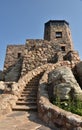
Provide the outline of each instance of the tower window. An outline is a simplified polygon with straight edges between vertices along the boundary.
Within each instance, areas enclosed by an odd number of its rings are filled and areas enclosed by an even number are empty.
[[[61,46],[61,51],[65,52],[63,51],[65,51],[65,46]]]
[[[18,58],[22,57],[21,56],[21,53],[18,53]]]
[[[56,38],[62,38],[62,32],[56,32]]]

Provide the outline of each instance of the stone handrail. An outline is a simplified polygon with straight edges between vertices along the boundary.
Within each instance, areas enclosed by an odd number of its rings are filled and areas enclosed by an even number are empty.
[[[27,85],[25,84],[29,84],[28,83],[32,78],[36,76],[42,72],[46,71],[46,70],[50,71],[51,67],[53,70],[54,66],[55,68],[61,66],[65,65],[71,68],[71,63],[68,61],[62,61],[60,62],[56,63],[58,64],[49,64],[49,63],[36,68],[36,69],[33,70],[28,72],[27,74],[20,78],[20,79],[17,84],[16,82],[14,86],[14,89],[16,84],[16,89],[18,86],[18,93],[16,90],[16,92],[18,95],[19,97],[20,93],[19,91],[23,91],[21,90]]]
[[[45,73],[44,74],[42,78],[39,83],[38,94],[38,111],[39,117],[51,127],[54,128],[59,129],[57,128],[61,128],[61,130],[65,129],[67,130],[71,130],[71,129],[73,130],[78,129],[76,130],[82,129],[82,117],[78,115],[74,114],[70,112],[68,112],[56,106],[51,103],[50,103],[47,89],[48,77],[48,73],[52,70],[58,67],[59,66],[63,66],[61,65],[68,66],[69,64],[69,62],[63,62],[63,65],[62,62],[59,63],[55,64],[52,67],[48,66],[49,67]]]

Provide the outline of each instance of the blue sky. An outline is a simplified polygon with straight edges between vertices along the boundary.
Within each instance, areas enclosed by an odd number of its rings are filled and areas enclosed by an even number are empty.
[[[44,29],[44,23],[48,21],[49,20],[65,20],[69,22],[72,34],[72,38],[74,43],[74,46],[75,50],[78,50],[81,58],[82,59],[82,19],[82,0],[0,0],[0,69],[3,69],[3,65],[5,57],[6,49],[7,45],[12,44],[25,44],[25,40],[28,39],[43,39]]]

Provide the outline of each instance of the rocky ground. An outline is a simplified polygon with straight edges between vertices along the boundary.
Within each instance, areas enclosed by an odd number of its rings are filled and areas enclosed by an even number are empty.
[[[13,112],[9,114],[5,117],[4,116],[1,120],[0,118],[0,130],[54,130],[50,128],[46,126],[47,125],[43,123],[38,117],[37,112],[30,112],[32,113],[17,111],[19,112]]]

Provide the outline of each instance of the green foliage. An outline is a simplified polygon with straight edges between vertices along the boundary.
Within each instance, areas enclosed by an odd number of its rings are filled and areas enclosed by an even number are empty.
[[[73,100],[69,99],[68,101],[62,101],[57,97],[53,99],[52,98],[52,103],[57,106],[67,111],[70,111],[71,112],[79,115],[82,116],[82,102],[81,101],[77,99],[78,100]]]

